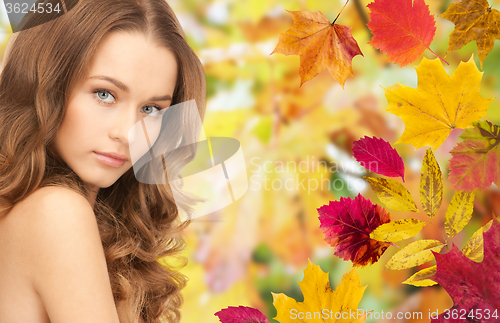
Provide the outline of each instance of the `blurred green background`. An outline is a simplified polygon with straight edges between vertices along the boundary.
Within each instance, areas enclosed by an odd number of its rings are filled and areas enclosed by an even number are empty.
[[[350,271],[352,264],[333,255],[333,248],[324,242],[316,209],[332,200],[361,194],[378,204],[382,204],[360,176],[368,174],[351,157],[352,142],[365,136],[375,136],[394,143],[402,133],[405,125],[399,118],[385,111],[387,104],[382,87],[392,86],[397,82],[413,87],[418,83],[415,68],[422,58],[404,68],[387,62],[387,57],[368,45],[371,35],[367,27],[370,0],[351,0],[336,23],[349,26],[364,56],[356,56],[352,62],[355,77],[347,79],[344,89],[325,71],[300,87],[299,56],[270,55],[278,42],[279,34],[287,31],[294,24],[288,11],[304,10],[314,12],[320,11],[332,22],[344,4],[344,0],[238,0],[169,0],[183,27],[189,42],[204,64],[207,80],[207,110],[204,125],[207,136],[228,136],[239,140],[245,157],[250,187],[243,197],[228,207],[195,220],[187,231],[189,264],[182,270],[190,279],[184,293],[183,322],[220,322],[214,313],[226,307],[243,305],[258,308],[270,319],[276,316],[271,293],[283,293],[300,301],[304,301],[297,281],[301,281],[308,258],[329,274],[333,290],[339,284],[342,275]],[[416,268],[397,271],[384,271],[384,265],[397,250],[391,246],[377,264],[357,270],[363,286],[368,285],[359,308],[381,312],[423,312],[423,319],[394,320],[390,322],[429,322],[428,313],[452,307],[451,297],[439,286],[421,288],[400,284],[415,272],[433,264],[429,263]],[[446,68],[450,75],[461,61],[468,61],[472,54],[480,69],[475,41],[445,57],[453,23],[437,16],[445,11],[451,1],[425,0],[436,20],[437,31],[431,49],[450,63]],[[415,237],[401,243],[400,247],[421,238],[442,240],[444,214],[453,194],[447,181],[447,166],[451,150],[455,145],[462,130],[456,129],[435,153],[445,180],[444,200],[440,210],[429,225]],[[452,240],[461,248],[473,232],[490,220],[495,211],[500,216],[500,194],[498,188],[493,188],[476,194],[474,214],[471,223]],[[407,144],[393,145],[403,158],[406,167],[405,182],[422,212],[418,197],[420,169],[426,147],[418,150]],[[499,97],[500,47],[498,42],[484,62],[481,95],[486,98]],[[0,38],[2,53],[12,32],[6,19],[5,8],[1,6],[2,14]],[[485,119],[500,125],[499,100],[493,100]],[[424,214],[390,211],[393,220],[412,217],[428,221]],[[489,4],[500,10],[500,0]],[[422,56],[435,59],[427,50]],[[371,319],[366,322],[386,322]]]

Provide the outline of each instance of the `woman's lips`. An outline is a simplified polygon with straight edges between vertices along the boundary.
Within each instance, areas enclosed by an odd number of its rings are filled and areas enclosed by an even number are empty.
[[[99,160],[104,164],[111,167],[118,168],[123,166],[127,160],[126,159],[122,159],[116,158],[106,154],[103,154],[95,152],[94,153]]]

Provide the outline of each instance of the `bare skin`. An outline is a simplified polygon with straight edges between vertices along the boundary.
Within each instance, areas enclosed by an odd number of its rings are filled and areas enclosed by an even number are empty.
[[[103,251],[95,217],[89,203],[83,196],[64,188],[51,187],[40,189],[25,200],[17,204],[11,212],[0,220],[0,253],[2,257],[2,264],[0,268],[0,314],[0,323],[43,322],[119,322],[112,294]]]
[[[105,37],[92,60],[89,74],[76,88],[70,97],[65,117],[56,137],[56,147],[60,155],[82,180],[92,185],[94,193],[87,199],[77,193],[63,187],[48,187],[39,189],[18,204],[6,215],[0,218],[0,323],[88,323],[118,323],[119,319],[113,297],[101,241],[93,208],[98,190],[111,185],[131,167],[130,154],[128,147],[128,129],[155,109],[167,109],[171,101],[166,99],[151,101],[150,99],[172,96],[177,76],[175,59],[170,51],[153,43],[140,33],[115,33]],[[111,166],[104,163],[95,155],[95,151],[120,153],[128,158],[122,166]],[[100,77],[94,76],[104,76],[120,82],[126,89]]]

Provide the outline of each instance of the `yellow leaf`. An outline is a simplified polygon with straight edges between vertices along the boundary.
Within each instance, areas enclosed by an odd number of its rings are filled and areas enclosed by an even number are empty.
[[[480,96],[479,91],[482,75],[478,70],[472,58],[466,63],[462,62],[451,76],[447,74],[439,59],[431,60],[424,58],[416,69],[418,77],[418,85],[416,89],[398,83],[392,87],[384,88],[389,105],[388,111],[400,117],[405,122],[405,129],[401,137],[396,143],[407,143],[412,145],[417,149],[425,146],[429,146],[436,150],[444,141],[455,127],[464,129],[473,125],[472,123],[485,116],[489,105],[493,99],[486,99]]]
[[[394,180],[390,179],[381,178],[369,177],[362,176],[370,185],[372,189],[376,194],[377,196],[388,208],[396,210],[405,211],[418,211],[415,203],[409,191],[400,183]]]
[[[427,223],[412,218],[410,219],[405,219],[391,222],[383,224],[379,226],[370,234],[370,238],[378,241],[393,242],[402,240],[407,239],[417,234]]]
[[[483,233],[488,230],[491,226],[493,220],[490,220],[486,225],[478,229],[471,237],[467,242],[462,250],[463,254],[470,259],[477,262],[481,262],[484,255],[483,246]]]
[[[452,51],[460,49],[468,43],[475,40],[477,45],[481,68],[486,57],[492,49],[496,39],[500,39],[500,32],[498,25],[500,22],[500,13],[497,9],[492,9],[487,0],[478,0],[472,1],[468,0],[464,0],[459,3],[451,3],[446,11],[439,16],[444,18],[454,23],[456,27],[449,36],[449,42],[447,54]]]
[[[428,149],[425,156],[422,164],[420,180],[420,197],[423,208],[427,215],[431,218],[436,214],[442,202],[443,192],[443,183],[442,174],[439,165],[434,156],[432,149]]]
[[[277,315],[274,319],[282,323],[313,322],[322,322],[327,321],[321,319],[331,319],[339,322],[365,322],[364,318],[348,320],[343,319],[335,320],[335,315],[337,312],[337,317],[343,313],[357,312],[359,303],[366,288],[360,285],[360,279],[353,268],[350,273],[344,275],[340,284],[333,292],[331,289],[328,274],[322,271],[320,267],[314,264],[309,259],[307,268],[304,271],[304,279],[299,284],[301,290],[304,298],[304,302],[297,302],[293,299],[281,293],[277,294],[272,293],[273,297],[273,304],[277,311]]]
[[[390,259],[384,267],[388,269],[397,270],[404,269],[414,267],[425,263],[431,260],[434,256],[431,251],[439,252],[445,245],[441,241],[433,240],[420,240],[411,243],[399,251]]]
[[[426,268],[416,273],[409,278],[405,281],[402,283],[405,284],[411,285],[419,287],[436,285],[438,283],[428,278],[432,276],[436,273],[437,266],[431,266],[433,267]]]
[[[433,259],[434,257],[431,251],[439,252],[445,245],[441,242],[436,240],[419,240],[408,245],[398,252],[390,259],[386,265],[386,269],[397,270],[409,268],[420,265],[429,261]]]
[[[470,192],[462,191],[457,191],[454,195],[447,210],[445,218],[445,229],[446,233],[449,237],[453,237],[465,227],[469,221],[471,217],[473,211],[474,199],[475,194],[474,191]]]

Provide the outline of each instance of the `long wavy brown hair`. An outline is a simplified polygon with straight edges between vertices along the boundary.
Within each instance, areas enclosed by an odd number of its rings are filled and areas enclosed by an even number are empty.
[[[177,59],[178,75],[171,106],[194,99],[202,120],[205,109],[206,82],[202,64],[186,41],[183,31],[174,13],[164,0],[65,0],[65,14],[49,21],[44,15],[27,14],[21,23],[23,27],[9,47],[9,55],[5,58],[0,78],[0,179],[0,215],[6,214],[19,202],[39,188],[52,185],[67,186],[87,197],[90,189],[58,156],[53,147],[55,137],[63,119],[69,96],[73,88],[86,74],[92,57],[101,40],[106,34],[116,31],[140,32],[171,51]],[[187,261],[178,254],[185,248],[182,232],[190,221],[180,222],[171,187],[167,184],[146,184],[138,181],[132,168],[111,186],[99,190],[94,209],[105,253],[113,294],[121,322],[136,322],[141,318],[146,322],[179,322],[182,300],[180,292],[188,280],[179,270]],[[174,170],[178,170],[194,157],[193,145],[182,146],[165,158]],[[165,257],[175,257],[181,260],[176,268],[157,261]],[[190,140],[178,130],[178,138],[168,138],[177,148],[182,140]],[[180,110],[177,120],[187,120]],[[170,127],[169,135],[177,132]],[[53,0],[54,7],[59,0]]]

